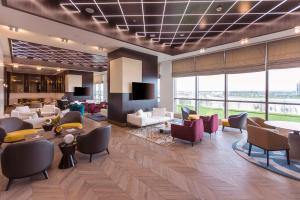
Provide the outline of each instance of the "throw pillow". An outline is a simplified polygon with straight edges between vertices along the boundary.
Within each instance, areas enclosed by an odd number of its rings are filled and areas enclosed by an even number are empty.
[[[139,109],[136,113],[137,116],[142,116],[143,114],[143,110],[141,109]]]
[[[166,108],[153,108],[153,111],[152,116],[162,116],[160,117],[165,116],[166,110]]]

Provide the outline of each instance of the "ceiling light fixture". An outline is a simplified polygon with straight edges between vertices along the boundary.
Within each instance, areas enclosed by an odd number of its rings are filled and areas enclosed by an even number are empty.
[[[150,34],[151,39],[152,38],[156,36],[155,34]]]
[[[9,27],[10,32],[11,31],[18,32],[19,31],[18,27],[10,26]]]
[[[65,38],[61,38],[61,42],[64,43],[68,43],[68,39]]]
[[[218,6],[217,6],[216,10],[217,12],[221,12],[223,9],[224,8],[220,5]]]
[[[183,37],[186,35],[182,33],[178,36]]]
[[[40,70],[42,69],[42,67],[38,67],[35,69]]]
[[[205,48],[201,48],[200,51],[200,53],[204,53],[205,52]]]
[[[18,68],[19,66],[17,64],[13,64],[13,68]]]
[[[245,38],[241,40],[240,43],[243,45],[248,44],[248,38]]]
[[[90,14],[92,14],[96,11],[92,8],[88,7],[84,9],[86,10],[85,11]]]
[[[62,70],[59,68],[57,68],[56,71],[59,72]]]
[[[294,29],[294,31],[297,35],[298,34],[300,33],[300,26],[296,26]]]

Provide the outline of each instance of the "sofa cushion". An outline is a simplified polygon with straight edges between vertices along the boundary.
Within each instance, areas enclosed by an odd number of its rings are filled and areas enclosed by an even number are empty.
[[[153,110],[152,115],[155,116],[165,116],[166,112],[166,108],[153,108]]]
[[[19,141],[24,140],[26,135],[35,134],[39,131],[36,129],[26,129],[24,130],[20,130],[12,132],[7,133],[6,137],[4,138],[4,142],[10,143],[11,142],[15,142]]]
[[[142,116],[143,114],[143,110],[141,109],[139,109],[136,113],[137,116]]]
[[[60,125],[56,127],[56,131],[59,132],[64,129],[70,129],[75,128],[82,129],[83,127],[84,126],[80,123],[67,123]]]
[[[19,106],[18,108],[17,106],[15,110],[19,112],[23,112],[21,113],[26,112],[31,112],[29,106]]]

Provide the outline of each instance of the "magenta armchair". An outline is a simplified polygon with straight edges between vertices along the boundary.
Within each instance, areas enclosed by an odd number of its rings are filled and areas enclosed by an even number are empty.
[[[192,144],[193,147],[194,142],[199,141],[201,141],[203,137],[204,128],[202,119],[197,119],[199,120],[189,121],[184,121],[184,123],[183,125],[171,124],[171,136],[174,138],[182,139],[183,140],[190,141]]]
[[[211,116],[201,116],[199,117],[203,120],[204,128],[204,132],[206,132],[210,134],[210,137],[212,133],[216,133],[218,129],[219,125],[219,119],[217,114],[215,114]]]

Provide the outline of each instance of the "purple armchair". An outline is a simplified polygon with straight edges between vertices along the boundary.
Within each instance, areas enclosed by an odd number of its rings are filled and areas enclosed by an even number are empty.
[[[215,114],[211,116],[201,116],[199,117],[203,120],[204,128],[204,132],[206,132],[210,134],[210,138],[212,133],[216,133],[218,129],[219,125],[219,119],[217,114]]]
[[[184,123],[183,125],[171,124],[171,136],[174,138],[182,139],[183,140],[190,141],[192,144],[193,147],[194,142],[199,141],[201,141],[203,137],[204,128],[202,119],[197,119],[199,120],[189,121],[184,121]]]

